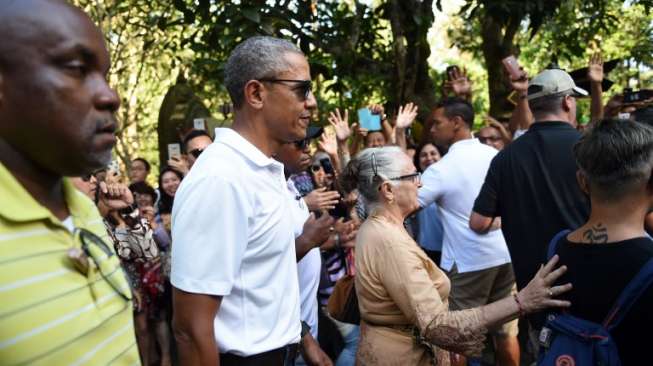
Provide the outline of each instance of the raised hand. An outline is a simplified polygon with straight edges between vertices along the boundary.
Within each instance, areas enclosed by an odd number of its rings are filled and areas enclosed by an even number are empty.
[[[590,58],[588,68],[588,73],[587,75],[590,82],[596,83],[600,83],[603,81],[604,77],[603,61],[600,53],[594,53]]]
[[[407,103],[404,107],[400,106],[398,112],[396,119],[395,126],[400,129],[404,129],[409,127],[414,121],[417,115],[418,105],[411,103]]]
[[[116,182],[99,182],[99,188],[100,192],[99,196],[100,202],[110,210],[118,210],[129,207],[134,202],[133,195],[126,185]]]
[[[318,147],[325,152],[331,156],[337,156],[338,152],[338,144],[336,138],[332,133],[328,133],[324,132],[321,136],[318,142]]]
[[[328,119],[329,122],[334,128],[338,142],[342,142],[347,140],[352,134],[352,128],[357,124],[353,124],[351,129],[348,123],[349,114],[347,110],[344,111],[344,114],[341,115],[340,110],[336,108],[335,113],[330,111]]]
[[[452,91],[458,97],[464,98],[466,99],[471,97],[472,91],[472,85],[470,80],[467,74],[467,70],[465,69],[462,70],[456,67],[448,71],[448,79],[445,83],[445,88]]]
[[[521,94],[526,94],[528,89],[528,74],[522,69],[524,68],[520,68],[522,72],[521,77],[518,79],[514,79],[510,78],[510,82],[513,89]]]
[[[167,162],[168,166],[169,166],[178,171],[182,173],[183,176],[187,175],[188,171],[189,173],[189,168],[188,163],[185,158],[186,157],[180,156],[172,156]]]
[[[384,115],[384,109],[383,105],[379,104],[372,104],[368,107],[372,114],[375,114],[381,116],[382,121],[383,120],[385,116]]]

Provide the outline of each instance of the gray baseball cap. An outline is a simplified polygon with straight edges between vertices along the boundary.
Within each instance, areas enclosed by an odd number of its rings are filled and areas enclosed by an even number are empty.
[[[571,76],[565,71],[558,69],[547,69],[540,73],[530,80],[528,90],[528,95],[527,99],[531,100],[544,97],[562,95],[572,95],[576,97],[587,96],[588,92],[575,84]]]

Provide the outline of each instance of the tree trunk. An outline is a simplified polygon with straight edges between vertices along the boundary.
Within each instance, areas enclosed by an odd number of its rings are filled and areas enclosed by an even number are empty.
[[[436,104],[435,85],[429,74],[428,59],[430,55],[430,48],[427,38],[427,33],[434,20],[432,0],[417,1],[395,0],[390,0],[386,13],[390,21],[393,37],[393,48],[395,56],[395,74],[393,78],[393,85],[392,94],[388,95],[388,106],[392,111],[407,102],[416,103],[419,107],[419,113],[418,120],[426,122],[430,111]]]
[[[489,114],[494,117],[509,117],[514,107],[507,99],[511,91],[510,83],[506,74],[501,60],[511,54],[516,54],[514,43],[514,37],[516,32],[519,28],[522,18],[517,16],[509,20],[505,26],[498,20],[487,15],[481,17],[481,26],[482,48],[485,64],[488,75],[488,82],[490,109]]]

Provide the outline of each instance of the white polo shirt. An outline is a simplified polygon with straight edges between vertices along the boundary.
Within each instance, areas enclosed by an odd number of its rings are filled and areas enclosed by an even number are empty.
[[[172,262],[171,283],[177,288],[187,292],[222,296],[222,302],[214,322],[216,341],[220,352],[248,356],[272,350],[300,340],[299,292],[294,241],[294,222],[288,213],[292,208],[288,193],[282,164],[268,157],[232,129],[218,128],[215,132],[215,142],[205,149],[181,184],[176,194],[172,217]]]
[[[424,207],[434,202],[438,205],[444,231],[441,267],[450,272],[455,262],[458,272],[462,273],[490,268],[512,262],[501,230],[494,230],[486,234],[480,235],[469,229],[469,220],[475,200],[485,179],[486,174],[492,160],[498,151],[492,147],[480,143],[478,139],[466,139],[453,144],[446,155],[439,161],[428,167],[422,176],[422,186],[419,190],[418,195],[419,205]]]
[[[310,250],[297,264],[297,272],[299,283],[301,320],[305,322],[309,325],[311,334],[317,340],[318,332],[318,308],[317,293],[319,285],[321,268],[321,257],[320,248],[317,247]],[[293,202],[293,208],[292,212],[295,223],[295,237],[299,237],[303,231],[303,227],[310,214],[307,206],[293,182],[292,179],[288,179],[287,184],[289,194]]]

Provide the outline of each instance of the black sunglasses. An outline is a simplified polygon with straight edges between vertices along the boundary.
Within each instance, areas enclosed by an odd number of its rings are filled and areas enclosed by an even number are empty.
[[[310,139],[307,138],[302,140],[296,141],[294,143],[297,148],[302,150],[306,148],[309,144],[310,143]]]
[[[317,172],[322,169],[322,165],[316,164],[318,165],[313,165],[312,164],[311,169],[313,172]]]
[[[194,157],[197,158],[201,155],[204,150],[205,149],[197,148],[199,149],[194,149],[188,152]]]
[[[289,82],[298,84],[298,87],[291,89],[296,92],[297,96],[303,101],[307,100],[312,92],[312,81],[310,80],[281,79],[267,78],[257,80],[262,82],[281,83]]]
[[[98,236],[89,230],[82,228],[76,228],[74,234],[76,240],[81,244],[81,248],[87,256],[94,262],[95,266],[103,279],[125,300],[131,301],[131,290],[128,283],[124,280],[122,269],[119,258],[115,255],[106,243]]]

